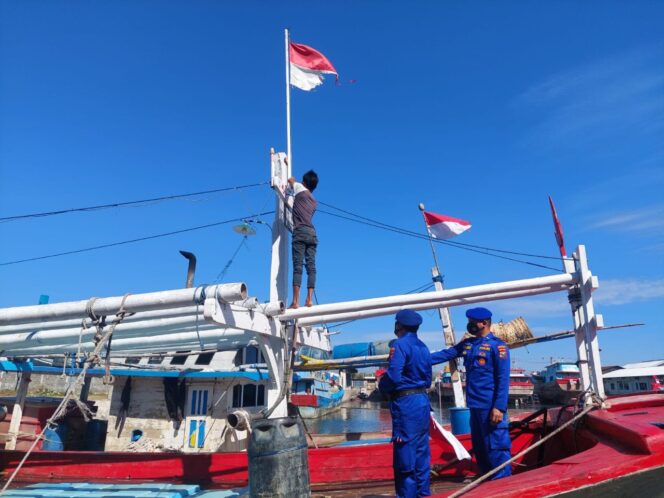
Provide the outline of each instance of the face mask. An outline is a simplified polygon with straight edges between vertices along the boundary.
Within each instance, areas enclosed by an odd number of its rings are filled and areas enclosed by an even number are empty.
[[[479,333],[479,329],[476,323],[468,323],[466,328],[468,332],[474,335],[476,335]]]

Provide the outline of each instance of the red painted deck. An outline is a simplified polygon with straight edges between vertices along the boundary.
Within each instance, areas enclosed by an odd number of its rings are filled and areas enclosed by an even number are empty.
[[[545,445],[542,452],[536,449],[519,462],[512,477],[483,484],[466,495],[470,497],[514,497],[525,498],[547,496],[629,476],[636,476],[650,469],[664,469],[664,430],[660,425],[664,420],[664,393],[633,396],[611,399],[611,408],[589,413],[578,428],[564,431]],[[247,485],[247,453],[194,454],[86,452],[35,452],[19,474],[21,483],[50,481],[139,482],[152,481],[198,483],[207,488],[233,487]],[[354,489],[364,485],[384,483],[392,479],[392,448],[390,444],[314,449],[308,450],[311,480],[315,490]],[[475,474],[474,463],[451,464],[454,455],[446,444],[434,439],[431,443],[433,468],[441,475],[436,491],[450,487],[459,487],[462,479]],[[525,427],[513,430],[513,453],[517,453],[541,437],[542,418]],[[15,467],[24,452],[0,452],[0,471],[5,478]],[[548,415],[548,428],[559,418],[562,422],[570,417],[571,411],[560,413],[560,409],[551,409]],[[470,447],[470,438],[463,435],[460,439],[466,447]],[[452,491],[444,490],[435,496],[449,496]]]

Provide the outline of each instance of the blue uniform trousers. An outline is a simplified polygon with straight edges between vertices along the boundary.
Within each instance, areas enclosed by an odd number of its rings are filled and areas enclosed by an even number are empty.
[[[397,498],[417,498],[431,495],[430,488],[430,457],[429,434],[430,403],[426,394],[417,394],[396,399],[391,404],[391,410],[393,422],[393,463],[395,478],[395,486]],[[397,443],[397,437],[402,441]]]
[[[497,425],[491,424],[490,419],[491,409],[480,409],[470,408],[470,420],[472,444],[478,466],[483,474],[497,467],[511,458],[511,441],[509,435],[507,414],[505,413],[502,421]],[[492,476],[491,480],[507,477],[511,475],[511,464]]]

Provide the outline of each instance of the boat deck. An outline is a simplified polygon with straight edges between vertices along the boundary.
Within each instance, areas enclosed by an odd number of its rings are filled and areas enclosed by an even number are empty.
[[[391,497],[395,496],[394,481],[385,481],[377,483],[357,483],[352,489],[326,490],[318,490],[312,488],[311,498],[364,498]],[[469,482],[469,481],[447,479],[431,481],[431,491],[433,495],[443,494],[446,495],[455,490],[459,489]]]

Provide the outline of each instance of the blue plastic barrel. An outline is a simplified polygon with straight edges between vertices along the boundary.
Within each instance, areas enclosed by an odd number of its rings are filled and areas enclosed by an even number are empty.
[[[44,433],[44,440],[41,448],[46,451],[63,451],[68,432],[68,426],[62,422],[53,429],[51,428],[47,428]]]
[[[465,434],[470,434],[470,412],[469,408],[463,407],[453,407],[449,409],[452,433],[456,435]]]
[[[107,429],[107,421],[94,419],[87,422],[84,444],[84,449],[88,451],[103,451]]]

